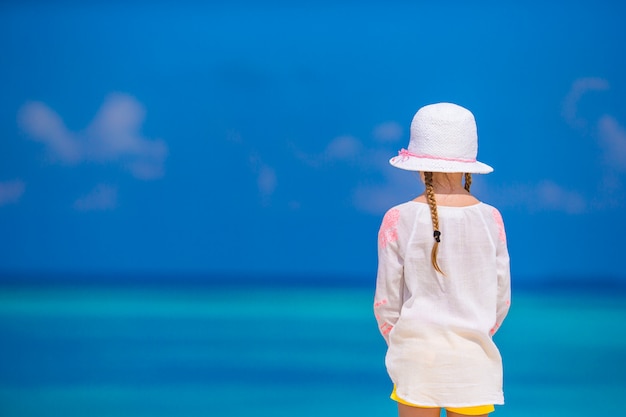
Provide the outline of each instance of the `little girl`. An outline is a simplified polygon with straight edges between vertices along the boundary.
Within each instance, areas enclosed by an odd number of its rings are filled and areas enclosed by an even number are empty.
[[[471,174],[488,173],[494,170],[489,166],[477,161],[477,132],[474,117],[467,109],[451,103],[440,103],[422,107],[413,118],[408,150],[403,149],[389,162],[396,168],[419,172],[426,191],[413,200],[392,208],[384,215],[378,238],[378,268],[374,309],[379,328],[388,346],[385,363],[394,387],[391,398],[398,401],[399,417],[439,417],[441,408],[445,409],[448,417],[469,415],[486,416],[494,410],[494,404],[503,404],[501,357],[492,337],[501,325],[510,307],[510,273],[505,231],[501,215],[497,209],[479,201],[470,194]]]

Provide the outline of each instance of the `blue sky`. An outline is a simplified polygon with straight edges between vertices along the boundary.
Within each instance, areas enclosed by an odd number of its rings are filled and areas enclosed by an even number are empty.
[[[608,2],[532,2],[510,7],[494,2],[431,4],[427,2],[325,2],[297,5],[280,2],[256,3],[140,2],[89,3],[2,2],[0,12],[0,271],[32,273],[172,273],[373,277],[376,266],[376,233],[384,210],[423,191],[414,175],[389,167],[387,160],[408,144],[408,128],[413,114],[423,105],[447,100],[473,110],[479,130],[479,159],[495,167],[494,173],[475,179],[474,194],[500,208],[506,221],[514,275],[520,280],[549,277],[626,278],[618,253],[624,252],[626,164],[626,45],[625,8]]]

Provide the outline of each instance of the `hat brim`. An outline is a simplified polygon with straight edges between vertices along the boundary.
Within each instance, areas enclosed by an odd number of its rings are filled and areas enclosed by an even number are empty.
[[[407,156],[399,155],[390,159],[389,163],[393,166],[397,168],[409,171],[432,172],[455,173],[465,173],[484,174],[491,173],[494,169],[490,166],[478,161],[469,162],[445,160],[429,158],[422,158],[414,156]]]

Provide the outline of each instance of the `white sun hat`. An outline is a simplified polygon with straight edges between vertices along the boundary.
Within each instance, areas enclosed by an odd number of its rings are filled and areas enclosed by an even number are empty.
[[[398,168],[411,171],[457,173],[468,173],[485,174],[493,171],[492,167],[477,160],[478,143],[476,122],[472,113],[463,107],[452,103],[437,103],[422,107],[415,115],[411,124],[409,148],[400,150],[398,155],[390,159],[390,164]]]

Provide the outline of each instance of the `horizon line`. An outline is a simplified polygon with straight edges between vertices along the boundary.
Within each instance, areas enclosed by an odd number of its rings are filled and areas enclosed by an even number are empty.
[[[375,273],[369,276],[354,274],[328,273],[311,273],[261,272],[257,273],[249,272],[140,272],[50,272],[0,271],[0,287],[39,286],[75,286],[150,287],[247,287],[299,287],[360,288],[373,287],[375,283]],[[512,278],[512,287],[517,290],[558,290],[562,291],[595,290],[626,292],[626,277],[608,276],[567,276],[563,274],[541,276]]]

